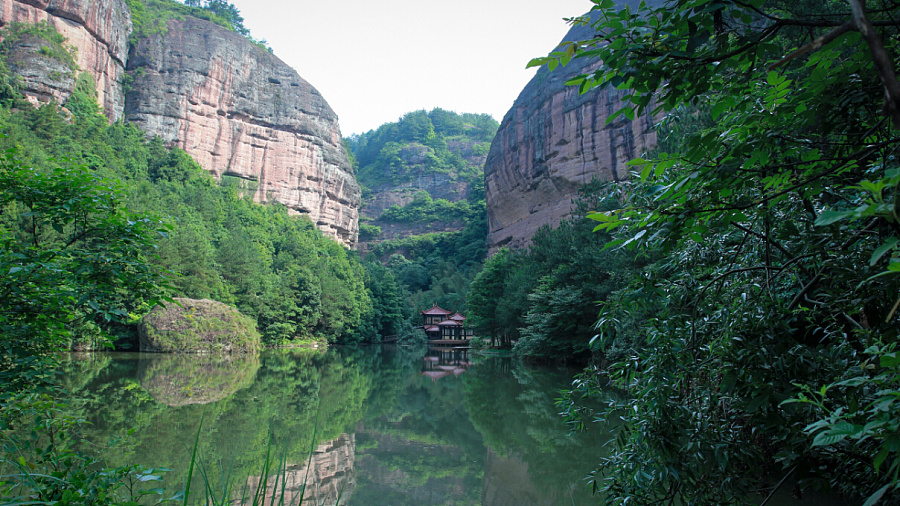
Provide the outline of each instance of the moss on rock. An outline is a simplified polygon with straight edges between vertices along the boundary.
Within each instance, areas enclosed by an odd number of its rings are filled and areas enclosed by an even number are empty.
[[[252,319],[241,314],[237,309],[216,301],[175,298],[176,304],[170,304],[166,307],[158,306],[142,319],[139,329],[141,351],[178,353],[229,352],[257,352],[260,347],[260,336]]]

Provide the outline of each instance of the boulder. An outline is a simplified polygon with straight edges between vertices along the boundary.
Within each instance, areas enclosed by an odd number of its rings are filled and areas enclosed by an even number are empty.
[[[176,298],[174,303],[170,303],[166,307],[158,306],[142,319],[139,328],[140,350],[150,352],[179,353],[228,352],[257,352],[260,347],[260,337],[254,321],[243,315],[236,309],[220,302],[206,299],[202,300]]]

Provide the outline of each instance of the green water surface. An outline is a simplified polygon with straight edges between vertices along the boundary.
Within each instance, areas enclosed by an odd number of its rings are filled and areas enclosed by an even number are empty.
[[[369,347],[354,349],[267,351],[258,356],[208,356],[119,353],[72,355],[66,359],[65,376],[81,415],[90,422],[84,436],[98,446],[124,435],[108,453],[110,466],[135,463],[172,469],[163,476],[167,494],[180,490],[186,477],[192,447],[198,432],[203,474],[195,471],[194,490],[210,482],[214,492],[238,498],[243,490],[257,490],[267,461],[284,464],[280,477],[264,481],[268,496],[283,494],[296,504],[302,492],[305,504],[392,505],[422,504],[547,505],[598,504],[585,479],[603,455],[608,436],[600,431],[572,434],[559,416],[555,400],[571,383],[574,369],[531,366],[511,359],[481,358],[464,350],[393,347]],[[231,491],[223,492],[223,483],[231,483]]]

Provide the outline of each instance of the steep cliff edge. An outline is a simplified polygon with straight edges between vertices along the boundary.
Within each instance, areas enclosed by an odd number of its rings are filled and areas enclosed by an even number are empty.
[[[46,22],[67,39],[67,43],[76,49],[75,62],[80,70],[95,76],[99,101],[109,121],[117,121],[122,117],[124,109],[124,95],[121,84],[124,76],[128,52],[128,38],[131,32],[131,17],[123,0],[0,0],[0,26],[6,26],[12,23],[36,24]],[[64,105],[73,89],[75,80],[71,74],[50,59],[40,57],[41,43],[33,38],[27,37],[12,49],[15,59],[24,65],[12,66],[14,72],[20,77],[25,95],[34,102],[46,102],[52,99]]]
[[[488,245],[492,252],[501,246],[519,247],[527,245],[535,231],[543,225],[555,226],[570,213],[573,199],[580,186],[593,180],[619,181],[626,177],[626,163],[657,143],[652,119],[648,114],[630,121],[621,116],[608,125],[605,120],[622,106],[621,98],[626,92],[612,89],[579,94],[577,87],[566,86],[565,82],[575,76],[593,70],[596,61],[575,59],[567,66],[551,72],[545,67],[540,68],[534,78],[528,83],[503,119],[491,146],[485,166],[485,186],[488,221]],[[592,31],[585,27],[574,27],[562,40],[582,40],[592,37]]]
[[[297,213],[308,215],[320,230],[352,248],[357,241],[360,190],[343,148],[337,117],[320,93],[281,60],[237,34],[206,21],[188,17],[183,20],[170,20],[167,32],[142,38],[132,49],[127,65],[134,83],[127,96],[126,119],[137,124],[147,132],[183,149],[217,177],[232,176],[247,180],[255,190],[254,199],[260,202],[278,201]]]

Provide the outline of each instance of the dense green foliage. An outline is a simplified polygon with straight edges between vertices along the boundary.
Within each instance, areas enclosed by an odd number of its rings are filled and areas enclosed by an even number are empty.
[[[426,223],[441,221],[454,221],[472,219],[474,214],[484,209],[473,209],[469,202],[464,200],[453,202],[442,199],[435,200],[426,192],[421,192],[413,201],[402,207],[394,205],[383,212],[378,221],[389,222]]]
[[[622,209],[592,215],[601,230],[616,233],[614,245],[655,249],[662,257],[606,303],[596,344],[604,351],[616,350],[618,359],[606,370],[591,370],[580,384],[581,393],[595,393],[603,377],[630,394],[608,413],[625,423],[613,453],[600,464],[594,478],[615,504],[741,504],[763,483],[797,482],[798,490],[816,486],[870,505],[889,497],[896,501],[900,467],[900,388],[896,350],[900,286],[899,169],[896,160],[900,122],[900,88],[892,67],[900,57],[896,2],[864,1],[737,1],[673,0],[658,8],[616,9],[611,0],[600,0],[592,15],[575,22],[592,24],[598,37],[573,43],[534,63],[565,64],[576,56],[605,62],[596,72],[571,81],[585,90],[604,85],[627,89],[628,106],[618,112],[632,119],[654,108],[665,115],[660,150],[648,159],[631,162],[636,172]]]
[[[537,230],[528,249],[513,251],[502,249],[490,258],[473,281],[467,299],[471,320],[485,339],[489,337],[492,345],[511,346],[515,340],[513,351],[520,355],[545,359],[586,361],[590,355],[589,341],[596,333],[593,328],[599,306],[613,291],[626,285],[630,274],[638,265],[633,254],[603,248],[609,239],[609,235],[592,233],[593,226],[584,217],[588,209],[612,209],[618,206],[614,196],[610,196],[610,185],[594,182],[582,188],[576,202],[573,216],[554,229],[545,226]]]
[[[77,338],[92,334],[97,327],[123,321],[140,303],[153,304],[164,293],[165,281],[149,263],[146,254],[158,234],[166,232],[160,220],[132,213],[124,208],[122,187],[79,166],[53,166],[37,169],[30,167],[17,157],[17,149],[8,149],[0,160],[0,270],[0,330],[0,381],[6,391],[16,391],[28,384],[32,386],[47,364],[43,358]]]
[[[256,44],[271,52],[264,39],[257,42],[250,34],[249,30],[243,24],[243,18],[237,8],[232,4],[223,0],[185,0],[184,4],[173,0],[125,0],[131,15],[133,30],[130,40],[133,44],[139,38],[168,32],[167,22],[172,19],[183,19],[188,16],[206,20],[240,34]]]
[[[480,269],[487,252],[485,241],[486,231],[486,216],[481,214],[466,222],[464,230],[457,232],[429,233],[378,243],[372,247],[369,256],[372,260],[385,264],[394,279],[402,286],[403,294],[407,307],[405,311],[407,330],[402,335],[411,331],[411,327],[421,326],[421,317],[417,311],[429,308],[434,304],[465,313],[467,309],[466,298],[471,281]],[[420,331],[415,334],[424,339],[424,335]]]
[[[410,335],[413,326],[422,325],[417,311],[436,304],[464,312],[468,285],[486,255],[485,239],[487,230],[482,160],[499,125],[489,115],[459,114],[437,108],[429,112],[417,111],[406,114],[397,122],[383,125],[376,130],[345,139],[344,143],[353,160],[364,191],[364,202],[373,190],[415,192],[414,199],[403,207],[395,205],[382,212],[374,223],[361,223],[360,241],[368,242],[370,255],[387,266],[391,274],[403,287],[403,299],[407,302],[405,330],[399,335]],[[467,189],[467,197],[453,202],[430,194],[432,177],[443,173],[450,183],[459,182]],[[390,240],[382,236],[382,228],[399,225],[421,234]],[[435,223],[439,229],[462,228],[460,232],[432,232]]]
[[[468,163],[463,155],[467,153],[473,155],[485,154],[499,125],[492,117],[486,114],[459,114],[437,108],[429,112],[422,110],[408,113],[394,123],[385,124],[375,130],[351,136],[345,143],[356,159],[357,177],[364,190],[410,183],[416,176],[440,173],[467,181],[474,181],[480,177],[483,168],[478,164]]]
[[[161,238],[151,262],[157,267],[174,272],[172,295],[213,299],[233,305],[256,322],[266,344],[283,344],[308,338],[348,342],[362,338],[356,332],[371,306],[366,270],[358,260],[342,246],[323,236],[308,219],[291,217],[281,205],[262,206],[251,201],[252,190],[226,177],[220,184],[202,170],[184,151],[166,148],[159,140],[148,140],[136,126],[121,124],[110,125],[98,111],[91,80],[83,75],[66,106],[74,115],[70,122],[52,103],[36,109],[23,102],[0,107],[0,127],[8,136],[0,141],[0,148],[18,146],[19,155],[29,166],[47,167],[53,158],[70,157],[73,163],[90,169],[82,177],[120,179],[123,203],[131,211],[165,216],[171,227],[167,238]],[[127,339],[133,339],[133,327],[103,324],[102,329]],[[151,308],[147,305],[123,305],[115,309],[138,316]],[[15,230],[24,229],[25,224],[8,224]],[[369,332],[367,339],[377,339]]]

